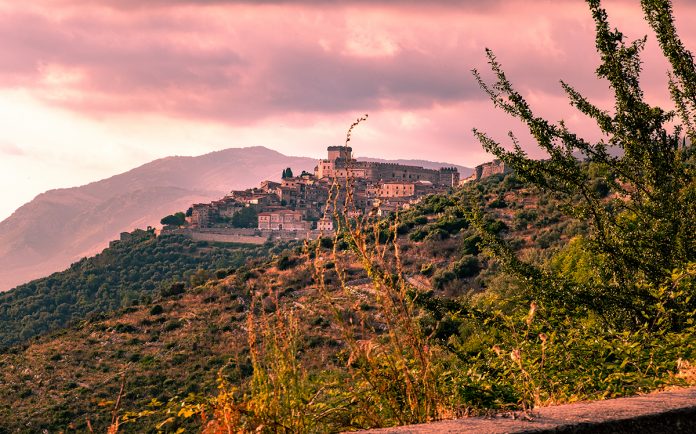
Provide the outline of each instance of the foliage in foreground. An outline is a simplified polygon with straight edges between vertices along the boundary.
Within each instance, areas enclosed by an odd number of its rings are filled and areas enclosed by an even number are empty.
[[[561,83],[573,106],[596,123],[604,138],[593,144],[569,130],[563,122],[554,124],[536,115],[520,93],[515,90],[492,52],[486,52],[496,80],[491,86],[475,71],[477,80],[496,106],[524,123],[540,148],[550,156],[544,160],[531,160],[510,132],[515,150],[509,151],[485,133],[474,130],[484,148],[510,165],[521,179],[567,198],[567,212],[573,217],[589,221],[591,230],[585,244],[587,252],[600,262],[596,284],[559,281],[529,267],[515,269],[518,274],[535,281],[534,295],[548,304],[573,298],[620,327],[640,327],[657,315],[660,301],[653,292],[669,281],[671,273],[696,260],[696,163],[694,152],[696,109],[696,71],[691,54],[681,44],[674,28],[669,0],[644,0],[642,4],[648,21],[655,31],[665,56],[671,63],[670,88],[676,111],[650,105],[645,101],[640,84],[641,61],[639,57],[647,38],[627,44],[621,31],[612,30],[599,0],[589,0],[588,4],[596,24],[596,46],[602,61],[596,72],[598,77],[608,81],[614,97],[614,114],[601,110],[569,85]],[[696,298],[673,298],[667,303],[670,310],[690,313],[696,310]],[[674,315],[669,319],[671,328],[678,330],[686,326],[687,316]],[[594,177],[607,186],[605,191],[597,190],[589,180]],[[609,199],[602,198],[608,192],[613,193]]]
[[[279,306],[274,315],[249,316],[250,346],[255,362],[251,379],[234,385],[221,383],[220,393],[205,404],[194,408],[202,415],[212,415],[212,419],[203,418],[205,432],[328,432],[409,424],[493,411],[527,410],[537,406],[591,399],[603,399],[651,391],[665,386],[694,384],[689,362],[696,360],[696,342],[692,339],[696,329],[693,325],[676,332],[660,327],[620,330],[609,327],[600,318],[527,303],[523,297],[491,291],[460,299],[445,298],[401,284],[398,272],[387,276],[376,262],[370,262],[375,310],[346,309],[344,305],[355,306],[365,295],[348,286],[326,290],[328,303],[335,299],[335,322],[344,345],[337,351],[337,364],[304,370],[305,355],[300,342],[305,339],[296,323],[303,310],[293,305]],[[659,298],[663,307],[674,293],[680,295],[696,291],[696,266],[690,265],[689,269],[673,276],[672,285],[661,288]],[[344,255],[357,258],[347,253],[331,254],[319,263],[331,262],[340,275]],[[392,243],[371,250],[399,248]],[[663,316],[654,319],[659,323],[668,317],[666,309]]]
[[[566,197],[569,216],[590,221],[590,236],[577,240],[547,265],[520,260],[480,212],[474,197],[460,206],[478,232],[482,244],[514,278],[516,291],[491,291],[458,299],[444,298],[410,284],[401,267],[397,218],[384,239],[380,223],[353,222],[338,213],[334,214],[353,260],[360,262],[370,276],[378,309],[368,317],[356,309],[350,317],[334,303],[337,298],[351,301],[356,295],[340,276],[349,265],[334,247],[330,260],[340,279],[339,292],[324,290],[327,302],[334,306],[348,357],[338,375],[347,375],[352,380],[344,384],[344,406],[336,406],[318,396],[305,400],[299,393],[292,408],[300,414],[312,414],[316,405],[326,405],[340,415],[318,427],[292,427],[293,411],[264,411],[262,394],[239,395],[236,402],[264,423],[247,425],[222,416],[230,405],[225,392],[212,404],[218,415],[211,432],[254,430],[270,432],[322,431],[423,422],[477,409],[526,409],[543,404],[610,397],[652,390],[667,384],[684,384],[680,377],[696,355],[694,339],[696,308],[696,239],[692,229],[696,226],[696,205],[693,148],[696,101],[696,71],[690,53],[680,44],[672,23],[670,2],[663,0],[643,0],[643,8],[671,65],[670,88],[677,110],[673,112],[645,104],[639,84],[641,40],[627,46],[620,31],[612,31],[598,0],[587,1],[596,23],[597,48],[603,60],[596,74],[610,82],[616,102],[614,115],[600,110],[567,84],[563,84],[572,104],[595,121],[609,140],[591,144],[569,131],[563,123],[556,125],[535,116],[523,97],[514,90],[492,52],[488,58],[498,82],[490,86],[475,72],[480,84],[496,105],[526,123],[538,144],[550,155],[547,161],[530,160],[511,134],[516,149],[510,153],[484,133],[475,132],[486,148],[510,165],[524,181]],[[307,385],[304,390],[336,390],[333,383],[298,372],[286,381]],[[320,283],[325,265],[318,253],[315,262]],[[290,351],[271,352],[271,357],[298,357]],[[582,264],[587,274],[563,266],[568,263]],[[677,115],[683,125],[666,130]],[[589,182],[600,174],[603,189]],[[619,150],[618,158],[607,151],[611,147]]]

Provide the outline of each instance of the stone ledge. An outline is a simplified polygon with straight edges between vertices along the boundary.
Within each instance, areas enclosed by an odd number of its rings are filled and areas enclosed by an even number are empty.
[[[509,417],[481,418],[469,418],[435,422],[427,424],[372,430],[361,432],[378,434],[483,433],[495,434],[510,433],[569,433],[577,434],[594,433],[603,434],[664,433],[677,434],[696,433],[696,387],[668,391],[632,397],[555,406],[536,409],[532,420],[516,419]]]

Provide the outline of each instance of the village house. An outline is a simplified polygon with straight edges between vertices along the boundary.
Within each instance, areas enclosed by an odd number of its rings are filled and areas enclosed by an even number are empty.
[[[311,223],[304,220],[302,212],[285,209],[280,210],[268,211],[258,214],[258,229],[263,230],[268,230],[277,231],[281,230],[288,231],[292,231],[309,230]]]
[[[444,190],[444,186],[440,186],[440,188],[436,188],[431,182],[427,181],[408,182],[400,181],[390,181],[382,183],[378,187],[378,197],[386,198],[401,197],[418,197],[439,191]]]
[[[393,182],[386,182],[381,185],[379,191],[379,197],[406,197],[415,195],[415,183],[411,182],[391,181]]]
[[[216,201],[212,202],[211,205],[210,214],[216,217],[221,218],[230,218],[245,206],[232,197],[226,195],[223,199]]]
[[[279,187],[280,187],[281,183],[276,182],[268,180],[267,180],[260,182],[259,190],[260,190],[267,193],[275,193],[275,190]]]
[[[334,224],[333,220],[329,217],[322,217],[321,219],[317,221],[317,230],[324,232],[333,232],[334,228]]]
[[[251,189],[240,191],[232,191],[229,196],[246,205],[254,205],[267,206],[278,205],[280,204],[280,200],[276,194],[267,192],[258,188]]]

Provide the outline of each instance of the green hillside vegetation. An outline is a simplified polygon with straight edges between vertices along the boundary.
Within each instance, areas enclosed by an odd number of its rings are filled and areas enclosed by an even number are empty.
[[[125,394],[122,401],[122,413],[153,413],[121,427],[122,432],[146,432],[168,418],[167,410],[181,405],[181,401],[203,403],[216,392],[218,368],[227,382],[240,386],[250,380],[253,370],[248,341],[249,308],[254,299],[257,305],[253,312],[271,314],[281,306],[302,306],[300,324],[303,369],[318,373],[328,367],[339,373],[343,367],[346,348],[339,323],[318,287],[312,257],[316,257],[313,245],[306,248],[277,245],[268,249],[272,257],[252,259],[235,270],[207,274],[212,280],[200,281],[178,294],[156,290],[138,302],[109,314],[94,315],[69,327],[6,350],[0,357],[0,383],[6,385],[7,393],[0,398],[0,407],[14,417],[0,417],[5,427],[12,432],[34,432],[40,429],[59,430],[74,426],[78,433],[85,428],[88,417],[94,429],[105,429],[111,419],[110,411],[119,389],[121,373],[126,372]],[[497,262],[484,254],[478,244],[479,240],[460,209],[460,204],[472,196],[488,205],[504,196],[507,206],[488,209],[506,223],[492,225],[504,232],[520,252],[543,259],[562,248],[572,236],[586,232],[586,227],[563,218],[552,195],[522,186],[514,175],[494,176],[451,195],[430,196],[414,209],[400,216],[398,230],[403,252],[403,271],[413,283],[425,288],[434,287],[433,294],[447,298],[469,297],[487,288],[502,288],[505,283],[499,275]],[[358,262],[352,261],[345,278],[361,293],[359,312],[377,313],[379,305],[366,272]],[[178,417],[165,427],[167,433],[186,425],[195,432],[201,421],[194,415],[189,418]],[[347,241],[326,239],[321,242],[321,255],[331,254],[334,243],[348,259]],[[334,266],[329,261],[324,281],[333,293],[341,289]],[[187,241],[176,237],[157,241],[171,245]],[[351,302],[345,301],[341,308],[350,316]],[[383,327],[378,318],[370,319],[376,329]],[[198,244],[188,241],[189,248]]]
[[[62,327],[75,319],[81,320],[93,315],[149,301],[163,291],[197,285],[215,275],[224,276],[241,264],[248,258],[265,253],[268,248],[237,245],[216,245],[205,242],[195,242],[181,235],[167,235],[156,237],[152,231],[137,230],[132,233],[130,239],[116,242],[99,254],[75,263],[67,270],[22,285],[13,290],[0,294],[0,347],[22,342],[36,335]]]
[[[428,196],[419,205],[382,219],[370,215],[356,221],[337,211],[332,215],[338,228],[334,237],[291,246],[277,246],[235,270],[192,276],[190,288],[169,284],[152,299],[5,350],[0,357],[0,420],[10,432],[64,431],[157,432],[206,432],[320,433],[409,424],[467,415],[516,410],[527,412],[537,406],[642,393],[666,387],[696,384],[696,169],[693,144],[696,137],[696,66],[676,35],[668,0],[642,0],[642,8],[671,66],[670,86],[675,112],[647,105],[639,85],[641,40],[627,45],[622,34],[612,29],[597,0],[589,0],[601,62],[597,75],[608,81],[616,99],[613,114],[599,109],[564,82],[571,104],[595,121],[605,137],[595,144],[581,139],[565,126],[536,117],[522,95],[516,92],[493,54],[488,52],[494,80],[491,85],[476,73],[479,82],[494,104],[523,121],[549,159],[530,160],[512,133],[513,151],[507,150],[486,133],[476,132],[484,147],[513,168],[515,173],[470,183],[447,194]],[[337,183],[331,191],[330,209],[341,210],[337,199],[353,197]],[[362,117],[348,130],[347,142]]]

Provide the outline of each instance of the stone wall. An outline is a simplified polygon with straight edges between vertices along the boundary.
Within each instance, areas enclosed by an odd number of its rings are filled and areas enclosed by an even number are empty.
[[[189,235],[192,240],[199,241],[217,242],[226,243],[231,243],[263,245],[268,239],[267,237],[250,235],[227,234],[221,233],[200,232],[192,231]]]
[[[388,163],[370,163],[367,175],[368,179],[375,181],[409,181],[414,182],[419,180],[432,182],[434,184],[440,184],[440,172],[437,170],[433,170],[415,166],[410,166]]]
[[[167,230],[166,233],[171,234],[178,234],[186,236],[196,241],[202,241],[226,243],[235,243],[260,245],[270,240],[282,240],[280,241],[311,239],[317,239],[322,235],[322,231],[316,230],[288,231],[284,230],[274,231],[238,228],[213,228],[201,229],[196,228],[192,229],[179,229]]]
[[[696,387],[655,393],[633,397],[571,404],[538,408],[526,415],[509,413],[485,418],[476,417],[391,428],[362,431],[363,433],[386,434],[487,433],[494,434],[498,433],[573,434],[614,434],[659,433],[681,434],[696,433]]]
[[[501,160],[494,160],[491,162],[485,163],[475,167],[476,180],[484,178],[497,174],[504,174],[511,173],[512,169],[508,166]]]

